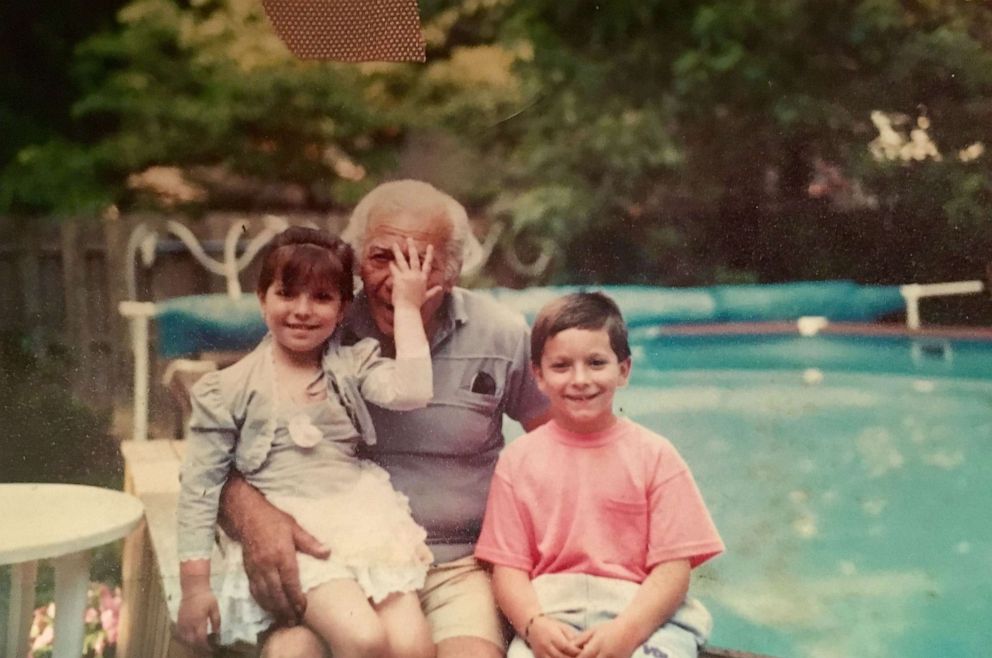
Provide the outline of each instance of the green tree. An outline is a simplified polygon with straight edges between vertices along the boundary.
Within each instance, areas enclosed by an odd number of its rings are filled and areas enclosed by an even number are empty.
[[[518,69],[522,87],[534,90],[536,103],[489,135],[506,155],[503,208],[517,225],[536,226],[563,248],[556,280],[673,282],[844,277],[887,282],[977,275],[991,250],[992,228],[987,204],[992,171],[988,154],[980,154],[992,105],[992,11],[987,4],[966,2],[726,2],[644,2],[640,3],[530,2],[500,4],[502,38],[529,40],[535,58]],[[904,121],[904,138],[920,116],[941,156],[875,157],[867,147],[880,135],[871,117],[876,109]]]
[[[313,208],[344,207],[385,175],[426,175],[509,229],[501,237],[504,252],[533,257],[543,245],[556,244],[551,268],[541,275],[514,275],[517,281],[695,283],[851,277],[874,283],[976,277],[992,246],[989,209],[992,155],[984,151],[992,105],[992,10],[987,3],[878,0],[757,2],[746,0],[593,3],[574,0],[427,0],[420,2],[428,64],[339,64],[294,61],[272,33],[255,0],[133,0],[119,15],[119,27],[87,42],[77,53],[74,72],[84,91],[73,112],[97,139],[41,143],[24,149],[2,177],[0,207],[29,210],[112,201],[126,208],[150,202],[132,176],[164,167],[177,169],[192,189],[178,200],[189,208],[289,203]],[[293,191],[289,197],[240,194],[272,185]],[[459,163],[451,167],[428,166],[430,159]]]

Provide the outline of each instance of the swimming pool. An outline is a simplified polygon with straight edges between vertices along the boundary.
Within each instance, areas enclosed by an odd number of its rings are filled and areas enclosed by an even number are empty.
[[[789,658],[972,658],[988,654],[992,641],[992,524],[988,510],[992,505],[992,341],[929,336],[860,336],[849,332],[808,338],[791,333],[704,334],[634,332],[635,365],[630,386],[616,397],[623,413],[669,437],[690,464],[728,547],[727,553],[698,570],[693,587],[715,615],[713,644]]]

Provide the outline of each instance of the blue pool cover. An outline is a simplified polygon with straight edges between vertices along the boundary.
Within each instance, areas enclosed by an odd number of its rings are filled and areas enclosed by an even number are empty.
[[[901,310],[905,304],[897,286],[861,285],[850,281],[827,281],[760,285],[734,285],[687,288],[675,288],[640,286],[540,287],[518,290],[498,288],[485,291],[502,303],[522,313],[531,321],[544,303],[561,295],[585,289],[604,291],[618,302],[630,327],[699,323],[787,321],[804,316],[823,316],[833,321],[872,321],[883,315]],[[248,293],[235,300],[221,294],[175,297],[157,304],[158,352],[170,358],[206,351],[250,349],[265,334],[256,296]]]

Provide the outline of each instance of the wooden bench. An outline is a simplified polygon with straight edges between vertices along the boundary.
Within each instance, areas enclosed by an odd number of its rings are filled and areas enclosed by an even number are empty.
[[[127,538],[124,547],[122,573],[124,599],[118,644],[118,656],[138,658],[198,658],[174,637],[173,631],[181,597],[176,530],[176,512],[179,489],[179,469],[185,443],[177,440],[156,439],[145,441],[127,441],[120,443],[125,462],[125,490],[139,498],[145,506],[145,525]],[[238,647],[216,653],[219,658],[249,657],[256,653],[253,647]]]
[[[177,440],[156,439],[145,441],[127,441],[120,444],[125,460],[125,490],[139,498],[145,504],[145,525],[126,539],[123,562],[124,602],[119,640],[119,656],[138,658],[197,658],[173,637],[172,631],[180,602],[180,591],[176,533],[176,511],[179,488],[178,474],[185,444]],[[700,653],[700,658],[770,658],[751,653],[712,647],[708,647]],[[242,646],[218,652],[217,657],[230,658],[255,656],[255,647]]]

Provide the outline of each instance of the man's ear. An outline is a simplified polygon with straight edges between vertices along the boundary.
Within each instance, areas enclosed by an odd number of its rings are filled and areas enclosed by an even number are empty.
[[[458,283],[462,268],[462,262],[459,260],[452,269],[448,269],[447,264],[445,264],[445,270],[446,274],[443,281],[442,286],[445,292],[450,292]],[[450,271],[451,275],[447,275]],[[435,258],[437,255],[435,252]]]
[[[632,367],[632,360],[630,356],[619,364],[620,374],[620,381],[619,386],[624,387],[627,385]]]

